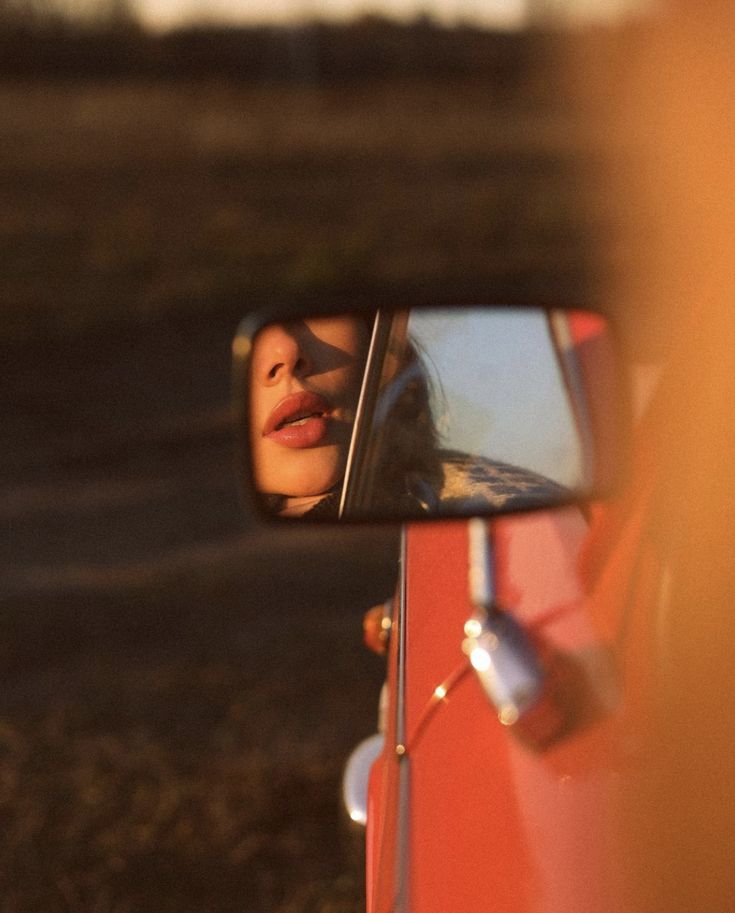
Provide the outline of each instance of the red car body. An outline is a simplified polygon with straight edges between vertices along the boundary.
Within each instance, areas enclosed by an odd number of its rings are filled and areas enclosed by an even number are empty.
[[[730,910],[735,879],[732,757],[735,734],[730,702],[733,671],[731,481],[725,467],[732,452],[730,425],[722,419],[723,402],[712,403],[710,417],[705,384],[685,389],[687,347],[674,358],[635,434],[631,479],[624,492],[610,503],[593,505],[587,530],[575,509],[504,517],[490,523],[499,605],[513,612],[547,655],[570,658],[575,674],[560,695],[574,703],[577,722],[547,749],[528,748],[501,724],[460,650],[464,623],[472,612],[467,585],[467,524],[438,524],[408,528],[405,549],[405,610],[392,624],[389,664],[391,700],[384,752],[372,770],[367,831],[368,912],[409,911],[424,913],[454,910],[533,911]],[[698,450],[671,420],[673,411],[696,401],[704,435]],[[399,732],[401,624],[404,628],[405,727]],[[686,451],[675,446],[685,436]],[[691,460],[699,451],[703,465]]]
[[[591,606],[585,563],[589,550],[589,526],[580,508],[505,516],[488,522],[488,549],[495,582],[495,602],[518,622],[540,656],[551,686],[535,722],[545,743],[530,744],[513,725],[502,725],[462,648],[466,623],[474,612],[468,584],[469,524],[459,522],[409,526],[405,533],[399,589],[392,606],[387,688],[389,697],[384,747],[370,774],[367,821],[367,913],[444,913],[449,910],[532,913],[591,910],[603,913],[626,909],[619,792],[626,760],[619,723],[620,698],[609,633],[616,625],[613,603],[608,603],[609,618]],[[577,347],[576,371],[606,373],[612,378],[610,355],[604,345],[592,348],[602,329],[599,321],[578,313],[569,321]],[[606,438],[602,418],[613,414],[607,402],[589,402],[598,442]],[[602,386],[587,385],[610,394],[617,386]]]
[[[612,708],[615,698],[606,649],[592,620],[579,572],[580,548],[587,534],[585,520],[577,508],[497,519],[490,525],[499,604],[510,609],[547,657],[564,657],[565,668],[574,668],[581,703],[605,705],[609,715],[592,723],[584,707],[577,708],[577,724],[546,751],[528,747],[500,722],[461,648],[464,624],[473,612],[468,597],[468,535],[465,523],[435,524],[409,527],[405,536],[405,593],[396,597],[388,664],[389,709],[384,752],[373,767],[369,790],[367,833],[368,913],[402,910],[430,913],[451,910],[536,911],[623,910],[625,903],[617,822],[620,757]]]

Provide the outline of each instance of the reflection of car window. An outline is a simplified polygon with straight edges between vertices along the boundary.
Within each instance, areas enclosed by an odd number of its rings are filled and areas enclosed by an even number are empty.
[[[537,506],[541,498],[547,503],[563,499],[568,493],[564,487],[539,474],[504,462],[455,451],[441,451],[443,478],[437,509],[441,515],[465,514],[473,510],[486,511],[490,505],[496,509],[520,509]]]
[[[474,309],[448,312],[436,309],[412,314],[407,328],[403,319],[393,325],[387,351],[391,351],[395,363],[373,364],[372,368],[384,381],[370,414],[372,420],[361,432],[370,440],[358,474],[366,497],[355,502],[359,512],[450,515],[528,508],[567,499],[577,462],[576,435],[544,313],[514,310],[491,313]],[[571,457],[559,454],[565,447]]]
[[[412,314],[408,330],[421,352],[432,383],[432,408],[441,445],[447,448],[520,466],[572,489],[579,484],[580,464],[576,432],[544,314],[537,310],[496,310],[452,311],[435,309]]]

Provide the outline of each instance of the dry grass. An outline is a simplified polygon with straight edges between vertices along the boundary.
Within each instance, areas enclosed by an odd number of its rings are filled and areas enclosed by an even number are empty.
[[[295,295],[362,283],[448,285],[472,275],[479,281],[516,269],[561,269],[578,255],[579,228],[571,153],[577,140],[572,120],[557,109],[498,109],[482,84],[387,84],[335,89],[131,83],[0,86],[0,125],[5,155],[1,174],[3,275],[0,284],[5,336],[75,330],[110,321],[140,321],[158,315],[231,311],[279,294]]]
[[[339,779],[348,750],[373,729],[382,664],[360,645],[360,613],[380,560],[346,556],[344,537],[330,562],[315,565],[292,551],[288,567],[274,578],[272,569],[288,552],[244,543],[241,561],[231,560],[229,570],[180,568],[142,586],[46,594],[6,603],[3,614],[2,643],[15,648],[5,660],[0,708],[0,893],[4,910],[18,913],[65,911],[247,911],[251,913],[354,913],[363,906],[361,843],[351,836],[339,804]],[[351,565],[348,584],[339,577]]]

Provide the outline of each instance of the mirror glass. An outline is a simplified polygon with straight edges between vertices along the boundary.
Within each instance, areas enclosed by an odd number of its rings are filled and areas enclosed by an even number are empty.
[[[404,519],[497,514],[575,501],[604,488],[612,467],[609,453],[618,418],[612,342],[605,319],[589,311],[498,307],[403,309],[321,316],[267,324],[248,341],[245,373],[247,437],[252,482],[265,509],[277,516],[327,520]]]

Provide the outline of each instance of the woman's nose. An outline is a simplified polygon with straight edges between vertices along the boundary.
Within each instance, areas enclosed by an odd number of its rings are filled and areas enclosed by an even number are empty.
[[[312,371],[311,361],[301,345],[295,332],[280,324],[273,324],[260,333],[256,341],[255,361],[257,378],[266,386],[274,386],[286,376],[305,377]]]

